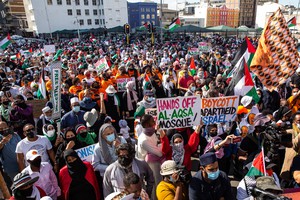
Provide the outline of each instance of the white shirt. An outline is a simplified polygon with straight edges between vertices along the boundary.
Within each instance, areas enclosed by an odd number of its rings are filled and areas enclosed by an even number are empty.
[[[154,133],[151,137],[145,135],[143,131],[140,136],[138,138],[138,145],[137,158],[142,159],[140,160],[145,160],[147,153],[150,153],[159,157],[163,156],[161,148],[157,145],[158,143],[158,139]]]
[[[33,172],[30,166],[28,166],[21,172],[28,172],[31,178],[39,177],[38,181],[33,184],[36,186],[37,186],[41,188],[45,191],[46,195],[51,197],[54,200],[56,200],[58,196],[62,195],[61,194],[61,191],[58,185],[58,182],[56,177],[52,169],[52,167],[50,164],[46,162],[42,162],[41,165],[40,172]]]
[[[50,163],[50,162],[47,150],[51,150],[52,148],[52,146],[50,142],[47,137],[37,135],[38,139],[35,141],[29,141],[27,138],[27,137],[23,139],[17,144],[16,149],[16,153],[22,153],[24,156],[25,159],[26,155],[26,153],[31,150],[37,150],[42,159],[42,162],[46,162]],[[25,165],[28,166],[28,162],[25,160]]]

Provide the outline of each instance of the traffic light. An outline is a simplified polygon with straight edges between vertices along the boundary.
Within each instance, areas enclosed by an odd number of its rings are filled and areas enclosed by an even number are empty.
[[[129,24],[125,24],[124,27],[124,32],[125,34],[129,34],[130,32],[130,25]]]

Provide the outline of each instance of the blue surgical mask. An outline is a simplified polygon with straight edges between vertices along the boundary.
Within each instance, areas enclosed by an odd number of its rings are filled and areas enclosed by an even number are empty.
[[[218,170],[214,172],[211,172],[207,173],[208,177],[208,179],[212,180],[216,180],[219,176],[220,172],[218,168]]]
[[[114,96],[114,93],[107,93],[108,96]]]
[[[191,90],[193,93],[196,89],[196,87],[194,86],[193,87],[192,85]]]
[[[80,110],[80,106],[74,106],[72,110],[75,112],[79,112]]]
[[[106,140],[109,142],[113,142],[115,139],[115,134],[111,134],[106,136]]]
[[[148,97],[148,101],[151,102],[155,100],[155,98],[153,97]]]
[[[171,175],[169,179],[171,181],[169,182],[175,183],[176,181],[176,179],[175,181]]]

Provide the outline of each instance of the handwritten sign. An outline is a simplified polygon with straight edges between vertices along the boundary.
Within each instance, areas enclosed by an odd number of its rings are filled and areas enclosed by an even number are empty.
[[[155,108],[149,108],[145,109],[145,114],[151,115],[154,119],[156,123],[157,121],[157,109]]]
[[[55,45],[44,45],[44,51],[47,53],[55,53],[56,52],[55,49]]]
[[[126,91],[126,84],[130,81],[135,81],[135,78],[133,77],[129,78],[118,78],[116,79],[117,83],[117,90],[118,92],[122,92]]]
[[[211,47],[209,43],[205,42],[199,42],[198,45],[199,51],[202,52],[209,52],[211,49]]]
[[[60,119],[61,117],[61,64],[63,64],[59,61],[56,61],[51,64],[51,73],[52,91],[52,99],[53,109],[53,113],[52,115],[53,119]]]
[[[109,67],[105,58],[101,58],[103,59],[98,60],[94,65],[97,71],[100,72],[105,71],[109,69]]]
[[[199,55],[199,49],[197,48],[192,48],[188,51],[190,55]]]
[[[201,99],[201,118],[203,123],[206,124],[223,123],[233,121],[235,120],[237,109],[239,102],[239,97],[237,96],[228,96],[224,97],[210,98],[205,98]]]
[[[92,145],[87,146],[80,149],[75,150],[80,158],[81,158],[82,161],[90,162],[91,164],[92,160],[92,156],[94,155],[94,149],[96,144],[92,144]]]
[[[160,128],[165,129],[181,128],[195,126],[200,124],[200,120],[201,118],[200,114],[200,110],[199,110],[201,102],[200,97],[196,96],[189,96],[187,97],[166,98],[158,99],[156,100],[157,108],[157,118]]]

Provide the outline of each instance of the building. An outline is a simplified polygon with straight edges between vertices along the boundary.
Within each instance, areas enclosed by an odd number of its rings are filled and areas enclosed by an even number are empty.
[[[178,17],[178,11],[169,9],[163,9],[162,18],[162,26],[165,27],[171,24],[171,23],[174,19]]]
[[[208,3],[204,2],[199,2],[201,3],[185,3],[185,7],[183,10],[179,11],[179,17],[183,25],[192,25],[201,27],[205,27],[206,26],[207,14]]]
[[[128,2],[128,16],[130,16],[128,20],[131,27],[132,28],[139,27],[145,24],[146,23],[151,23],[155,26],[159,25],[158,24],[157,9],[157,3],[151,2],[142,2],[132,3]]]
[[[277,3],[267,2],[262,5],[258,5],[257,7],[256,20],[256,27],[260,27],[264,28],[267,21],[270,16],[271,15],[280,8],[280,9],[284,11],[285,7],[282,5]]]
[[[258,4],[257,2],[258,5],[263,5],[265,3],[270,2],[274,3],[278,3],[278,0],[258,0]]]
[[[109,28],[117,26],[123,25],[128,22],[127,4],[127,0],[26,0],[24,3],[27,21],[28,21],[28,30],[33,31],[38,34],[43,33],[49,33],[54,31],[68,29],[66,30],[87,29],[103,27]]]
[[[1,9],[1,27],[2,31],[6,32],[10,32],[14,34],[22,34],[28,26],[23,0],[11,0],[7,1],[7,0],[1,2],[0,11]]]
[[[225,5],[226,1],[227,0],[203,0],[204,3],[208,3],[208,5],[213,6],[219,7]]]
[[[206,26],[208,27],[215,26],[224,25],[232,27],[236,27],[238,26],[239,18],[239,9],[234,9],[228,8],[224,5],[220,7],[208,7],[207,10],[207,17]]]

